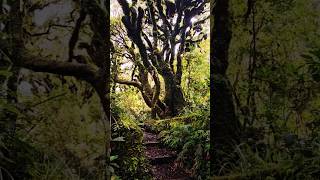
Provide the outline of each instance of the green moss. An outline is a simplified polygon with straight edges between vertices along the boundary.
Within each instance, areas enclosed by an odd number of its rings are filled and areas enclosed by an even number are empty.
[[[112,142],[112,151],[111,151],[113,155],[118,155],[119,158],[114,161],[119,167],[115,169],[117,175],[123,179],[151,179],[147,160],[144,155],[144,149],[142,139],[143,141],[143,133],[140,128],[134,120],[122,114],[120,117],[122,119],[113,125],[113,138],[122,137],[124,138],[124,141],[116,142]]]

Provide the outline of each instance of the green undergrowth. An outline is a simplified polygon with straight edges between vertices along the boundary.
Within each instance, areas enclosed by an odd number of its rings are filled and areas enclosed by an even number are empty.
[[[5,135],[1,135],[0,146],[0,177],[3,179],[13,180],[16,179],[33,179],[37,180],[44,179],[50,180],[63,179],[78,179],[78,177],[67,165],[65,161],[61,159],[58,155],[35,146],[27,142],[23,141],[17,137],[10,137]]]
[[[151,179],[150,175],[148,162],[144,154],[143,137],[143,133],[136,120],[130,116],[120,109],[116,109],[118,110],[114,110],[114,114],[116,121],[112,127],[112,139],[113,137],[112,146],[112,156],[115,160],[112,162],[115,164],[114,169],[115,173],[119,179]]]
[[[213,177],[216,180],[225,180],[223,179],[234,180],[242,179],[249,180],[260,179],[275,180],[279,179],[288,180],[301,180],[306,179],[314,180],[320,178],[320,138],[306,139],[297,139],[291,144],[280,143],[277,145],[265,145],[263,148],[255,149],[251,146],[245,143],[238,145],[235,149],[234,154],[229,155],[230,161],[223,164],[221,166],[220,172],[225,175]],[[238,161],[235,162],[230,159],[237,157]]]
[[[187,113],[180,116],[169,119],[155,120],[151,120],[144,123],[151,127],[150,128],[159,133],[161,141],[163,144],[172,149],[177,150],[178,156],[175,162],[177,166],[184,168],[190,173],[193,178],[198,179],[207,179],[209,172],[209,158],[210,160],[209,151],[210,147],[209,132],[209,111],[201,110],[190,113]]]

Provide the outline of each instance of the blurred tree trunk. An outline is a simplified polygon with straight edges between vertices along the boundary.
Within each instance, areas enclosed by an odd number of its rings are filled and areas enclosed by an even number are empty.
[[[64,76],[72,76],[80,80],[86,81],[92,85],[99,96],[101,104],[103,108],[105,116],[103,120],[105,127],[106,134],[105,151],[105,179],[111,179],[110,162],[111,123],[110,118],[110,100],[109,95],[110,91],[109,86],[110,70],[110,65],[108,41],[110,39],[109,28],[110,21],[106,9],[110,6],[103,7],[95,1],[86,0],[81,3],[80,18],[78,19],[69,42],[69,60],[55,60],[35,55],[27,50],[24,43],[26,36],[24,36],[23,27],[24,8],[22,1],[12,1],[9,3],[10,7],[10,18],[6,27],[8,30],[7,32],[11,35],[9,41],[0,42],[0,46],[2,53],[9,57],[13,64],[13,76],[10,77],[8,83],[8,88],[16,92],[17,86],[18,68],[23,67],[38,72],[43,72],[56,74]],[[84,45],[92,62],[75,62],[71,60],[78,58],[72,54],[79,37],[79,31],[82,23],[86,15],[90,16],[90,29],[94,32],[90,43]],[[7,97],[11,102],[16,102],[16,94],[12,94]],[[14,130],[16,117],[12,117],[11,124],[7,126]]]
[[[235,112],[230,82],[226,74],[228,66],[228,52],[230,41],[232,36],[229,9],[229,0],[216,0],[213,14],[214,18],[213,23],[213,27],[211,24],[212,33],[213,37],[211,39],[211,64],[210,62],[211,70],[211,102],[213,109],[211,109],[211,124],[210,122],[211,134],[210,136],[211,140],[211,173],[216,174],[219,172],[219,167],[221,167],[225,156],[233,151],[234,145],[239,142],[240,128],[240,124]]]
[[[20,68],[17,66],[13,65],[11,61],[15,61],[19,58],[18,54],[21,47],[23,41],[20,34],[21,34],[20,28],[22,21],[20,17],[20,11],[10,11],[9,14],[11,19],[16,20],[15,23],[8,23],[3,30],[4,33],[8,35],[8,37],[13,41],[6,43],[0,43],[1,46],[10,47],[13,55],[11,58],[5,57],[6,56],[2,51],[1,60],[1,70],[9,72],[10,74],[8,77],[6,76],[1,77],[0,80],[1,85],[4,90],[0,94],[6,99],[8,107],[10,105],[12,110],[8,110],[8,109],[4,111],[4,116],[1,123],[1,130],[11,137],[14,136],[16,127],[16,122],[18,115],[13,109],[16,109],[17,101],[18,103],[17,96],[18,79]],[[19,9],[21,3],[14,2],[12,5],[12,9]],[[3,1],[0,5],[1,7],[1,11],[0,15],[3,15]]]

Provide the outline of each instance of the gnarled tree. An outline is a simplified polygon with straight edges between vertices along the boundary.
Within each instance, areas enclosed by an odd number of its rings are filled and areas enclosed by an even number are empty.
[[[195,44],[208,37],[203,31],[202,25],[208,18],[208,9],[209,1],[205,0],[187,0],[165,1],[159,0],[153,1],[149,0],[139,1],[139,3],[134,2],[130,4],[125,0],[118,0],[123,12],[122,23],[113,28],[112,41],[115,47],[121,46],[121,52],[115,50],[113,56],[121,56],[130,60],[134,65],[133,75],[131,80],[123,80],[115,76],[114,81],[121,84],[131,85],[139,89],[145,102],[152,110],[153,116],[168,117],[178,115],[186,104],[186,102],[183,91],[181,87],[181,81],[183,70],[182,65],[183,55],[188,47]],[[160,80],[160,76],[164,79],[165,92],[163,100],[160,97],[161,85]],[[152,77],[153,85],[152,85],[148,77]]]

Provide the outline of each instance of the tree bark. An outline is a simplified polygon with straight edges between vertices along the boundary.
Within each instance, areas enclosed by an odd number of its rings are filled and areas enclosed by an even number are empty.
[[[22,46],[21,31],[22,20],[21,19],[21,14],[19,10],[20,2],[12,2],[11,6],[13,10],[14,9],[19,9],[16,11],[10,11],[9,13],[11,20],[16,20],[15,23],[9,23],[5,27],[3,31],[9,35],[9,39],[13,42],[0,42],[2,54],[1,61],[4,61],[5,56],[6,48],[10,47],[13,55],[12,57],[7,57],[9,58],[7,62],[1,62],[0,66],[1,65],[5,65],[1,68],[8,70],[10,65],[9,61],[17,61],[19,52]],[[20,67],[12,65],[10,71],[12,74],[7,78],[9,79],[3,78],[0,79],[1,83],[5,82],[6,90],[5,96],[7,101],[8,105],[15,107],[17,104],[17,86]],[[18,116],[16,112],[9,111],[5,111],[4,116],[5,122],[1,122],[5,128],[4,131],[10,136],[14,136],[16,127],[16,120]]]
[[[210,61],[211,73],[210,81],[211,87],[211,102],[212,106],[210,127],[211,131],[210,137],[211,141],[211,173],[216,174],[218,173],[223,161],[225,161],[225,154],[233,153],[234,145],[239,143],[240,131],[240,123],[236,115],[235,111],[230,83],[226,73],[228,66],[228,50],[232,34],[231,29],[229,9],[229,0],[216,0],[216,4],[214,8],[214,25],[212,31],[213,36],[211,39],[211,63]]]
[[[164,78],[165,86],[165,93],[164,102],[167,106],[168,108],[166,114],[165,112],[165,116],[169,116],[173,117],[179,114],[184,107],[185,105],[185,100],[183,92],[181,86],[176,82],[175,77],[171,74],[163,74],[162,77]]]
[[[2,51],[12,60],[15,67],[22,67],[30,69],[36,72],[44,72],[57,74],[65,76],[72,76],[78,79],[87,81],[94,87],[100,99],[104,112],[106,116],[103,120],[106,128],[106,141],[105,145],[106,151],[105,156],[106,168],[105,179],[111,179],[110,162],[111,123],[110,118],[110,100],[109,96],[110,92],[109,86],[110,70],[109,72],[110,66],[108,42],[110,38],[109,29],[109,17],[103,8],[94,1],[86,0],[81,4],[81,8],[87,12],[91,19],[90,26],[94,33],[90,46],[96,50],[92,53],[88,52],[93,64],[86,64],[63,61],[47,60],[44,58],[36,56],[27,51],[24,45],[24,39],[22,27],[23,27],[23,14],[21,10],[22,5],[19,3],[22,1],[13,1],[11,4],[11,11],[12,15],[8,27],[9,32],[12,34],[10,46],[6,46],[6,43],[0,43]],[[13,85],[10,89],[16,89],[17,78],[12,79]],[[74,49],[74,45],[71,45],[70,50]],[[72,41],[76,41],[77,39],[72,38]]]
[[[176,9],[172,16],[165,13],[165,8],[170,8],[160,0],[153,1],[147,0],[147,8],[138,7],[130,5],[127,0],[118,0],[118,2],[121,6],[124,14],[122,17],[122,21],[127,30],[127,34],[130,39],[138,48],[144,68],[153,78],[156,87],[152,97],[152,104],[156,107],[151,107],[153,116],[155,116],[155,111],[162,111],[158,115],[166,117],[172,117],[178,115],[182,111],[186,104],[183,92],[181,86],[181,82],[183,71],[182,55],[184,54],[187,43],[193,45],[195,42],[191,40],[193,35],[186,31],[187,29],[192,27],[191,19],[195,16],[200,14],[205,13],[205,6],[210,1],[176,1],[174,2]],[[163,77],[165,84],[165,97],[163,101],[159,103],[160,87],[160,83],[157,72]],[[146,86],[143,90],[149,91],[148,83],[139,79],[142,86]],[[147,29],[145,25],[152,28],[152,32],[143,32]],[[150,93],[145,93],[148,95],[143,97],[148,104],[148,97]],[[199,23],[198,25],[202,24],[205,21],[201,20],[193,24]],[[157,21],[163,21],[161,26]],[[179,44],[179,48],[175,49],[177,44]],[[173,20],[174,15],[177,15],[175,20]],[[137,64],[137,60],[132,62]],[[148,38],[149,34],[152,38]],[[166,108],[162,108],[164,104]],[[186,37],[192,37],[189,39]]]

